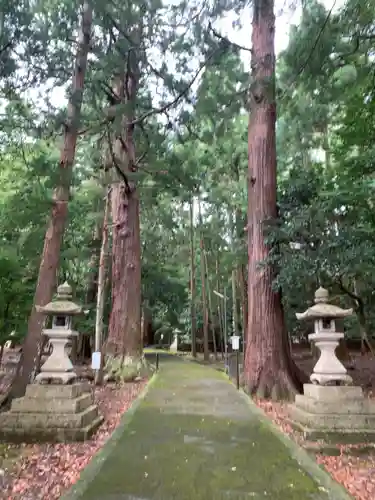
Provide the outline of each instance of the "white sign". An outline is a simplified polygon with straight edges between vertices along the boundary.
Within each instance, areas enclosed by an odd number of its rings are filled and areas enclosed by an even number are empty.
[[[235,335],[231,337],[232,342],[232,346],[233,350],[239,350],[239,343],[240,337]]]
[[[101,365],[101,352],[93,352],[92,355],[92,359],[91,368],[94,370],[99,370]]]

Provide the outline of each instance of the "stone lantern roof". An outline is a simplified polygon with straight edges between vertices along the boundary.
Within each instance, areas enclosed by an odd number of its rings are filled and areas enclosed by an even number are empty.
[[[333,319],[338,318],[342,318],[350,316],[353,314],[353,309],[343,309],[339,307],[329,303],[329,291],[321,287],[315,292],[315,304],[302,313],[295,313],[298,320],[310,319],[331,318]]]
[[[83,313],[82,307],[78,305],[71,300],[72,296],[72,289],[70,285],[66,282],[57,288],[57,297],[45,306],[36,306],[37,311],[45,314],[51,316],[61,315],[70,316],[81,314]]]

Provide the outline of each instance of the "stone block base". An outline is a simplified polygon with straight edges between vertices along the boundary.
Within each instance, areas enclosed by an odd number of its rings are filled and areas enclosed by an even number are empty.
[[[305,440],[312,442],[317,441],[321,441],[328,444],[348,444],[346,445],[354,444],[375,443],[375,430],[367,429],[350,430],[346,429],[335,430],[310,428],[290,419],[289,422],[294,430],[300,433]]]
[[[322,440],[327,443],[355,444],[360,443],[375,442],[375,402],[365,399],[361,387],[349,386],[322,386],[310,384],[304,384],[304,395],[297,395],[294,404],[289,406],[289,414],[290,422],[294,429],[302,433],[305,440],[312,441]]]
[[[348,456],[354,456],[359,457],[363,455],[375,455],[375,445],[372,443],[354,443],[354,446],[349,445],[344,448],[343,449],[342,444],[329,443],[321,441],[317,442],[317,441],[308,442],[310,441],[305,441],[303,445],[304,449],[310,454],[314,456],[318,455],[333,456],[340,456],[344,454]]]
[[[67,386],[32,384],[28,386],[24,397],[13,400],[10,411],[0,414],[0,438],[9,442],[53,442],[80,441],[88,439],[102,423],[103,418],[98,415],[98,408],[93,402],[92,396],[88,391],[90,387],[86,384],[75,384]]]
[[[89,425],[82,428],[69,428],[47,427],[42,428],[34,427],[30,428],[14,427],[4,427],[0,422],[0,440],[4,442],[19,444],[22,443],[50,443],[79,442],[89,440],[103,422],[103,417],[99,416]]]

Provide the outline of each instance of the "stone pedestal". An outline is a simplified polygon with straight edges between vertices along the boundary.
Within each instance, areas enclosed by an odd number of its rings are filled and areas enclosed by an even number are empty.
[[[320,351],[320,356],[318,361],[314,367],[313,372],[309,379],[314,383],[317,383],[323,385],[331,383],[340,384],[351,384],[352,380],[343,364],[341,363],[335,354],[335,349],[338,347],[340,339],[344,338],[344,334],[335,332],[320,332],[308,335],[309,340],[313,341]]]
[[[47,382],[56,382],[66,384],[70,383],[76,379],[76,375],[72,364],[66,352],[66,348],[70,339],[75,336],[79,336],[77,332],[63,328],[55,328],[49,329],[44,329],[43,334],[47,336],[52,346],[52,352],[45,362],[42,366],[39,374],[36,376],[35,381],[40,383]]]
[[[364,397],[361,387],[353,386],[328,386],[312,384],[304,384],[304,395],[297,395],[294,404],[289,406],[289,415],[292,426],[297,430],[303,433],[305,439],[313,441],[322,440],[328,443],[335,443],[350,444],[370,442],[375,442],[375,402]]]
[[[0,414],[0,439],[9,442],[54,442],[83,441],[89,438],[102,423],[103,419],[98,413],[98,408],[94,403],[90,388],[87,383],[77,383],[68,385],[29,384],[24,397],[13,400],[10,411]]]

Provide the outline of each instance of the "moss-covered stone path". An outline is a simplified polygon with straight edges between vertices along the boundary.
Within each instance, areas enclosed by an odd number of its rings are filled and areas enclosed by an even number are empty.
[[[293,453],[259,416],[256,409],[217,370],[169,356],[161,359],[160,371],[145,397],[136,410],[130,422],[124,429],[99,470],[90,481],[82,478],[79,495],[67,496],[63,498],[79,498],[83,500],[239,500],[257,499],[282,500],[321,500],[350,498],[336,485],[319,480],[293,457]]]

